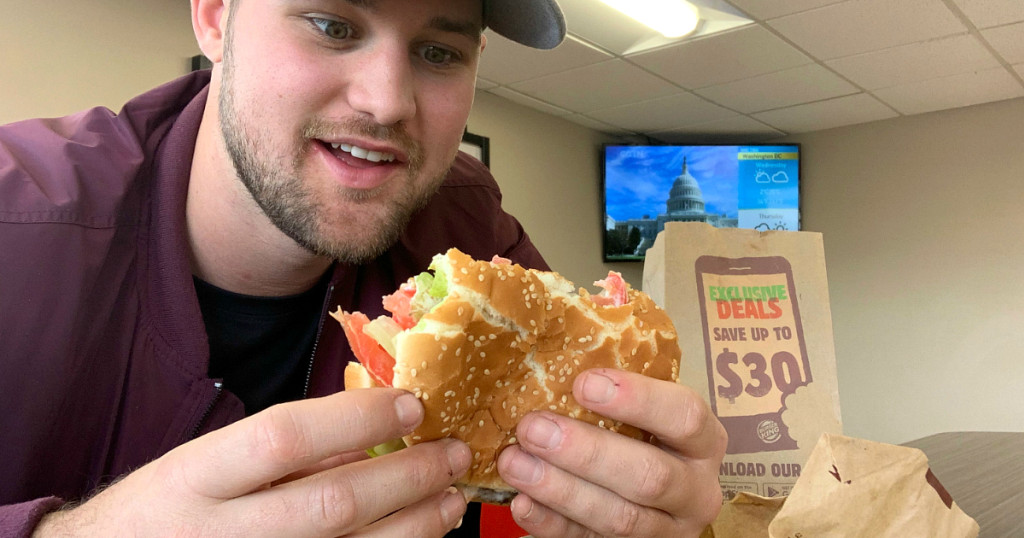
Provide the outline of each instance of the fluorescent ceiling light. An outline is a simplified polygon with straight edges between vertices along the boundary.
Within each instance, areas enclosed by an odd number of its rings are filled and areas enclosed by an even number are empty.
[[[684,36],[694,31],[699,23],[699,16],[697,8],[692,4],[683,0],[600,0],[604,3],[655,30],[669,38],[675,38]]]

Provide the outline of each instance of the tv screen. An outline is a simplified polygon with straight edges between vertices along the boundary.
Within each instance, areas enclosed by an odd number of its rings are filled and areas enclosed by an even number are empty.
[[[746,228],[760,230],[800,230],[800,146],[785,145],[605,145],[603,153],[604,226],[604,261],[643,261],[646,251],[668,221],[705,222],[716,227]]]

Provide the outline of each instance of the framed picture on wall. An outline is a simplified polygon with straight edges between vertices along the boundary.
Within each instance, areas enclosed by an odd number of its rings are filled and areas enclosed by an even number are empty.
[[[207,58],[203,55],[196,55],[190,58],[190,65],[191,71],[195,71],[203,69],[207,69],[212,68],[212,62]]]
[[[489,168],[489,138],[471,133],[465,130],[460,145],[460,150],[476,158]]]

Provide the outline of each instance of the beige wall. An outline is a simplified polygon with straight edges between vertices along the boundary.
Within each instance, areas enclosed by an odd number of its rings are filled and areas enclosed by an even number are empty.
[[[792,137],[803,144],[805,228],[825,233],[843,416],[848,435],[896,443],[944,430],[1024,430],[1024,211],[1024,99],[862,125]],[[100,0],[30,3],[0,0],[0,10],[13,15],[0,19],[3,45],[0,49],[0,122],[67,113],[99,103],[116,110],[129,97],[186,71],[186,59],[196,53],[185,0],[165,0],[141,3]],[[492,140],[492,168],[505,192],[505,207],[519,218],[551,264],[579,284],[588,284],[611,267],[622,271],[632,283],[642,281],[639,264],[604,265],[600,260],[600,145],[610,137],[487,94],[479,94],[468,128]]]
[[[1024,431],[1024,111],[1024,99],[1003,102],[824,131],[788,138],[802,144],[804,228],[823,233],[829,275],[841,403],[846,434],[895,444],[939,432],[959,430]],[[551,264],[582,284],[609,267],[600,263],[600,205],[599,150],[602,137],[588,130],[492,96],[480,95],[469,129],[492,138],[492,168],[504,189],[507,209],[517,215]],[[618,265],[634,283],[642,280],[639,266]]]
[[[503,204],[507,211],[517,216],[550,265],[580,286],[590,287],[593,281],[604,277],[610,268],[619,271],[638,287],[642,279],[642,263],[603,264],[601,257],[603,220],[601,209],[600,148],[603,143],[615,141],[612,137],[514,103],[494,95],[478,91],[468,126],[470,133],[489,137],[491,169],[503,190]]]
[[[0,73],[0,124],[27,118],[64,115],[89,107],[102,105],[117,111],[128,98],[188,71],[188,58],[199,53],[191,27],[189,2],[185,0],[151,0],[140,2],[113,0],[96,0],[27,2],[16,0],[0,0]]]
[[[1024,98],[960,109],[895,119],[792,137],[803,144],[803,199],[805,228],[823,233],[829,274],[841,399],[846,433],[896,443],[936,432],[955,430],[1024,430]]]

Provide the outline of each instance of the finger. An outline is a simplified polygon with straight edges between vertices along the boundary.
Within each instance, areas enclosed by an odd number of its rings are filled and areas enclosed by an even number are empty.
[[[362,389],[342,392],[325,397],[281,404],[201,437],[170,452],[160,466],[167,479],[177,482],[188,491],[212,498],[227,499],[239,496],[340,453],[367,448],[406,435],[423,420],[423,405],[409,393],[394,389]]]
[[[581,536],[587,536],[590,531],[581,525],[542,505],[532,499],[527,494],[520,493],[513,500],[510,507],[515,523],[535,538],[571,538]]]
[[[460,526],[467,507],[465,496],[453,487],[449,487],[445,492],[435,495],[386,517],[348,536],[362,538],[409,536],[421,537],[442,536],[449,531]]]
[[[311,466],[290,474],[276,481],[273,485],[277,485],[310,476],[329,469],[342,466],[351,463],[364,460],[370,457],[365,450],[357,450],[336,455],[327,458]]]
[[[576,477],[611,491],[627,500],[637,504],[676,513],[692,499],[692,470],[684,460],[649,444],[550,412],[540,412],[527,415],[517,427],[517,437],[524,450]],[[697,467],[695,472],[704,472],[704,467]]]
[[[499,458],[499,472],[504,479],[524,495],[563,516],[603,536],[632,536],[679,535],[665,532],[676,527],[675,518],[660,510],[644,507],[629,501],[609,490],[581,479],[527,452],[518,446],[514,445],[503,451]],[[535,524],[536,529],[525,529],[529,531],[538,530],[545,536],[551,535],[544,525],[569,528],[573,526],[541,511],[542,516],[520,514],[525,520]],[[624,481],[629,479],[620,477]]]
[[[385,456],[357,462],[231,500],[222,504],[220,516],[229,521],[250,520],[258,514],[260,532],[268,535],[335,536],[350,533],[404,508],[444,491],[467,471],[471,462],[471,452],[465,443],[450,438],[417,445]]]
[[[630,424],[654,434],[662,444],[675,450],[684,456],[695,458],[720,458],[727,443],[727,435],[724,428],[713,414],[707,402],[695,391],[681,384],[649,378],[640,374],[608,369],[593,369],[581,373],[574,382],[573,395],[584,406],[604,416]]]

